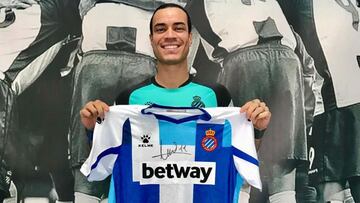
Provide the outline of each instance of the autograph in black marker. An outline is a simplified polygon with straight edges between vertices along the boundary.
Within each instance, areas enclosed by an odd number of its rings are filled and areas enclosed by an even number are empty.
[[[173,146],[174,144],[173,148],[169,148],[165,150],[163,148],[161,140],[160,143],[160,153],[161,154],[157,155],[151,157],[154,158],[160,157],[160,159],[165,160],[167,160],[170,156],[174,154],[178,154],[191,155],[191,153],[187,152],[186,145],[177,145],[176,141],[175,143],[174,141]]]

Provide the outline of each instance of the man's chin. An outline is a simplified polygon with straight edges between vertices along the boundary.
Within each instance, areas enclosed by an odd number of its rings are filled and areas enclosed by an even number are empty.
[[[182,63],[184,60],[185,59],[173,58],[166,58],[168,59],[164,59],[160,60],[161,63],[169,65],[174,65]]]

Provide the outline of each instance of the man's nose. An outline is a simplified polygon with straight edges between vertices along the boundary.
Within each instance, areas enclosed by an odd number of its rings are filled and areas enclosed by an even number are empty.
[[[172,38],[176,37],[176,32],[172,29],[171,28],[166,31],[166,35],[164,35],[168,38]]]

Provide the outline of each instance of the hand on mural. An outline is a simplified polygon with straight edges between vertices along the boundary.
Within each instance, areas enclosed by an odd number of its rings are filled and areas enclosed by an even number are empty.
[[[97,100],[95,101],[91,101],[86,104],[80,111],[80,115],[81,121],[85,128],[90,130],[94,128],[97,120],[104,120],[105,112],[108,112],[109,110],[109,106],[105,103],[103,101]]]
[[[34,4],[37,4],[37,2],[33,0],[1,0],[0,3],[0,8],[6,8],[21,9],[25,9],[29,7]]]
[[[244,105],[242,106],[240,111],[241,113],[245,112],[248,119],[251,120],[254,126],[257,130],[263,130],[267,128],[270,121],[271,115],[271,113],[265,103],[260,101],[259,99],[255,99],[253,100],[248,102]]]

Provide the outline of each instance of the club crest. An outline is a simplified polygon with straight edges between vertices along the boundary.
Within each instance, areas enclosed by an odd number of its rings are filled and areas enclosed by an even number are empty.
[[[211,129],[207,129],[209,130],[205,131],[205,135],[202,140],[201,143],[202,148],[206,151],[208,152],[212,152],[213,151],[217,148],[218,144],[218,142],[216,138],[215,137],[215,131]]]

